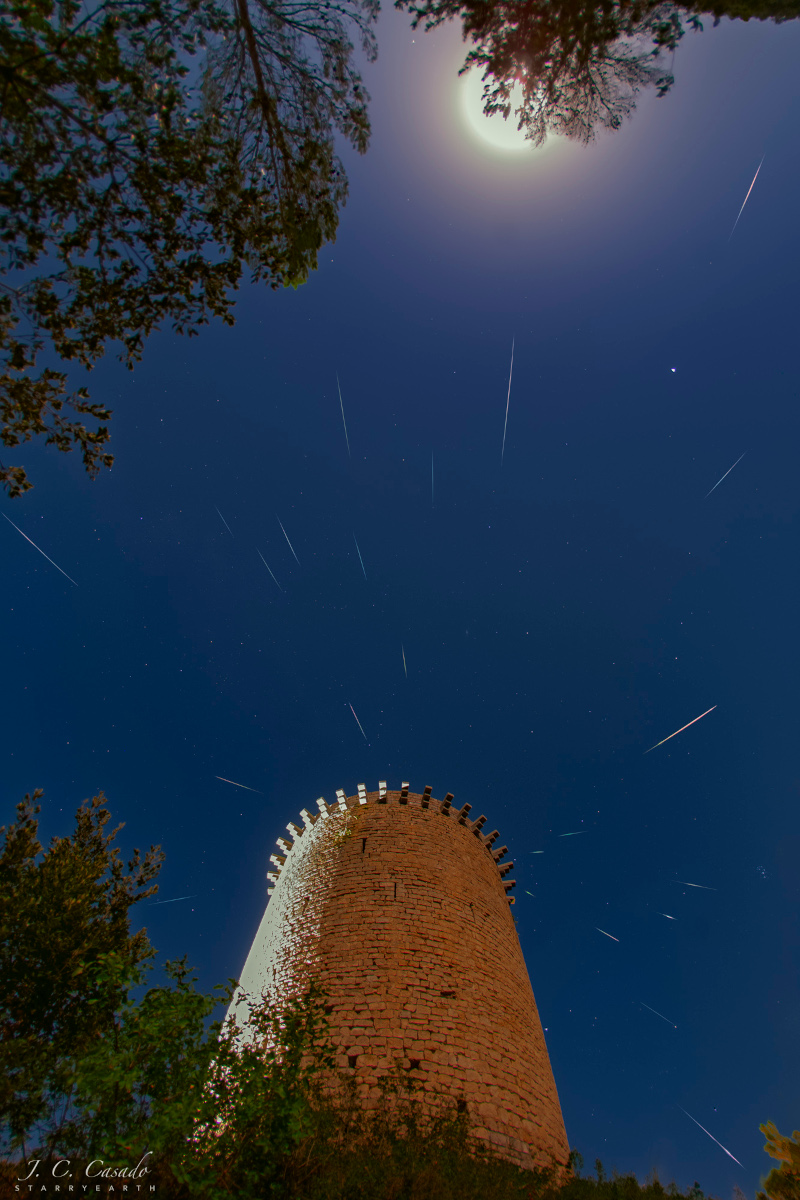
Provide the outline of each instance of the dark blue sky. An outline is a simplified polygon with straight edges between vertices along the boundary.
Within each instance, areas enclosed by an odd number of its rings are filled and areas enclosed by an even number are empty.
[[[159,898],[194,897],[144,914],[152,940],[165,956],[188,953],[206,987],[239,973],[265,904],[265,872],[275,839],[314,797],[382,779],[452,792],[499,829],[516,863],[516,918],[544,1026],[570,1141],[591,1162],[690,1184],[729,1200],[736,1184],[750,1195],[769,1166],[757,1124],[770,1118],[789,1133],[800,1114],[800,793],[797,611],[800,489],[797,345],[800,172],[800,28],[726,24],[685,40],[676,56],[674,93],[645,100],[620,134],[537,153],[501,152],[479,142],[461,119],[455,75],[463,53],[457,29],[412,35],[406,18],[389,11],[380,19],[380,62],[367,71],[375,133],[366,158],[346,157],[352,189],[337,241],[298,293],[243,289],[233,330],[214,325],[193,341],[157,334],[132,376],[110,357],[92,375],[93,396],[113,406],[114,470],[90,484],[75,457],[25,450],[36,490],[1,508],[79,584],[74,588],[3,521],[5,820],[24,791],[44,786],[43,832],[66,833],[80,799],[104,789],[128,847],[160,842],[168,853]],[[500,459],[512,337],[516,348],[504,460]],[[715,704],[710,715],[650,754],[643,751]],[[763,169],[732,239],[732,225],[763,154]],[[339,373],[352,455],[346,453],[335,375]],[[738,1158],[736,1164],[680,1110],[684,1108]],[[709,498],[705,494],[743,452],[746,456]]]

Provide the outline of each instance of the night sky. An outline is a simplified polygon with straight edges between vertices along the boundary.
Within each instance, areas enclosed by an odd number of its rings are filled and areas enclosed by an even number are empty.
[[[499,150],[466,122],[457,72],[464,53],[458,28],[412,33],[408,17],[387,10],[379,24],[380,59],[364,73],[372,98],[373,142],[365,158],[344,152],[351,190],[336,243],[321,253],[319,270],[298,292],[243,288],[234,329],[212,325],[194,340],[158,333],[133,374],[109,355],[91,376],[93,398],[113,406],[114,469],[89,482],[77,457],[29,447],[7,460],[26,463],[36,490],[0,508],[77,583],[76,587],[2,521],[4,821],[25,792],[44,787],[42,834],[69,833],[80,800],[104,789],[126,849],[160,842],[167,856],[158,899],[190,898],[136,911],[163,957],[187,954],[205,988],[239,973],[264,909],[269,853],[302,806],[382,780],[454,795],[499,831],[517,866],[514,914],[546,1035],[570,1144],[594,1162],[731,1198],[736,1184],[749,1196],[770,1166],[757,1125],[772,1119],[785,1134],[800,1124],[800,848],[798,266],[800,247],[800,26],[729,23],[683,39],[669,97],[645,97],[624,129],[593,144]],[[715,705],[706,717],[648,754],[646,749]],[[732,238],[730,232],[762,155],[763,167]],[[504,456],[500,462],[513,339],[514,359]],[[738,1166],[681,1108],[742,1162]]]

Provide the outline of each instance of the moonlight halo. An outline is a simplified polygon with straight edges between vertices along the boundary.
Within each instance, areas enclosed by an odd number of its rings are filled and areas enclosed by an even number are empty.
[[[517,129],[513,108],[518,105],[518,98],[515,94],[511,114],[507,120],[500,114],[486,116],[483,111],[483,81],[480,73],[474,69],[458,80],[460,108],[466,125],[472,134],[477,136],[482,142],[500,150],[516,154],[526,150],[529,155],[537,150],[530,142],[526,142],[523,132]]]

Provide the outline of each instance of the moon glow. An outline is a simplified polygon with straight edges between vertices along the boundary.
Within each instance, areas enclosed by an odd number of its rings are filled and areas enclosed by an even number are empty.
[[[517,129],[517,121],[513,110],[521,101],[516,87],[512,92],[512,111],[507,121],[500,114],[486,116],[483,111],[483,81],[479,71],[473,70],[459,79],[460,103],[462,114],[471,133],[478,136],[483,142],[497,149],[517,154],[521,151],[535,152],[533,145],[525,140],[524,133]]]

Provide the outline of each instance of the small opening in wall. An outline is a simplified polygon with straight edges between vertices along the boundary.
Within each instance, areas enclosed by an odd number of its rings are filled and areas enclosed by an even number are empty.
[[[456,990],[444,990],[440,992],[440,997],[451,998],[456,998]]]
[[[463,1113],[467,1111],[467,1103],[465,1099],[459,1098],[456,1105],[458,1113]]]
[[[348,1055],[348,1063],[349,1067],[354,1069],[356,1067],[357,1059],[358,1055]]]
[[[409,1063],[408,1070],[419,1070],[421,1065],[421,1060],[414,1058],[410,1058]]]
[[[362,854],[365,852],[366,842],[366,837],[362,838]]]
[[[397,884],[395,881],[394,888],[394,898],[396,901],[397,897]]]

